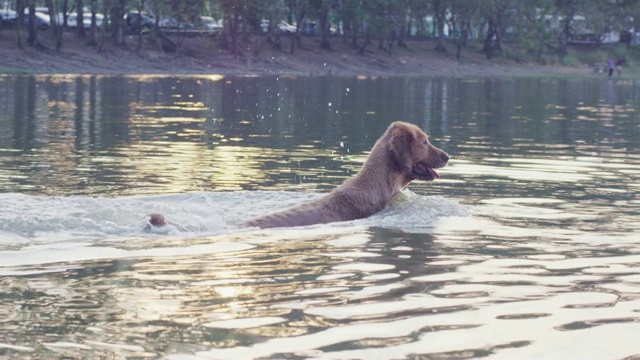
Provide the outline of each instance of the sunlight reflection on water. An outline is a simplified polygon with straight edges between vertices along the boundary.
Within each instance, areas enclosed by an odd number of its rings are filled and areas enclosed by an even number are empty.
[[[39,76],[3,78],[0,88],[0,164],[0,275],[3,288],[0,357],[51,358],[332,358],[336,359],[499,358],[621,359],[640,355],[637,335],[640,331],[640,222],[637,214],[640,167],[636,81],[527,79],[313,78],[131,77]],[[391,119],[411,121],[428,130],[434,143],[449,152],[453,159],[433,184],[416,182],[385,210],[367,219],[305,228],[262,230],[239,227],[243,219],[312,200],[358,170],[373,143]],[[148,228],[146,214],[159,211],[181,227]]]

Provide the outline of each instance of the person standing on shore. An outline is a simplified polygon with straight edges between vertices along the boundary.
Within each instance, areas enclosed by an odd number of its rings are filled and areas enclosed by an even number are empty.
[[[613,58],[610,58],[608,61],[608,70],[609,68],[608,76],[611,77],[612,77],[614,70],[614,62]]]

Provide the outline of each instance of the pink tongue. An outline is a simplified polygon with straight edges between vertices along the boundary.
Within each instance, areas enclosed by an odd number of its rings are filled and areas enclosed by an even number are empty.
[[[435,179],[439,179],[440,177],[440,176],[435,170],[431,168],[427,168],[427,169],[429,172],[434,178]]]

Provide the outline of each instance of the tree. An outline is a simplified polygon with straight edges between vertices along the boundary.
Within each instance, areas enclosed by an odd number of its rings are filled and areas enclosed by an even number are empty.
[[[83,0],[76,0],[76,16],[77,16],[76,20],[77,32],[78,36],[82,37],[86,37],[86,32],[84,26],[84,5]]]
[[[580,3],[581,8],[580,13],[585,20],[577,23],[583,26],[583,31],[589,33],[593,33],[599,43],[603,41],[607,35],[615,31],[622,32],[627,31],[632,27],[625,27],[630,25],[634,7],[638,1],[607,1],[587,0]]]
[[[68,0],[63,0],[62,5],[61,14],[62,12],[62,23],[60,24],[62,29],[66,28],[68,25],[68,19],[69,7]]]
[[[223,30],[221,38],[221,47],[228,49],[235,55],[237,54],[237,37],[238,35],[242,10],[242,0],[220,0],[223,13]]]
[[[567,56],[567,45],[572,33],[572,24],[578,12],[580,4],[582,0],[556,0],[556,7],[558,11],[558,15],[560,18],[560,35],[558,41],[559,46],[558,48],[558,52],[561,57]]]
[[[483,51],[489,60],[497,53],[502,55],[503,45],[503,38],[506,27],[507,19],[509,14],[509,10],[513,9],[512,1],[518,1],[516,0],[484,0],[482,8],[487,27],[487,30],[483,45]]]
[[[17,20],[17,25],[19,25],[15,27],[16,31],[17,46],[21,49],[23,49],[22,39],[20,29],[21,27],[24,23],[24,6],[25,8],[24,0],[16,0]]]
[[[516,39],[513,39],[528,53],[536,55],[536,61],[541,61],[544,49],[552,44],[552,40],[558,36],[554,35],[556,30],[551,26],[552,21],[555,17],[555,8],[552,0],[539,0],[536,2],[519,2],[516,9],[517,13],[515,26],[518,30]]]
[[[282,50],[282,32],[279,30],[278,25],[286,16],[287,12],[287,8],[285,5],[284,0],[271,0],[273,1],[260,3],[261,7],[258,11],[259,14],[262,14],[261,18],[266,20],[268,25],[266,32],[266,36],[265,40],[256,45],[255,52],[257,55],[260,51],[265,42],[272,42],[275,49]],[[256,23],[258,32],[263,32],[261,19]],[[296,27],[296,32],[299,30]]]
[[[450,23],[453,24],[453,32],[456,45],[456,58],[460,60],[462,47],[466,45],[470,35],[472,21],[478,11],[480,5],[478,0],[451,0],[451,6],[450,11],[451,15],[451,19]]]
[[[108,3],[110,6],[110,19],[111,25],[112,37],[119,46],[126,46],[124,34],[125,30],[124,18],[126,7],[128,4],[128,0],[113,0]]]
[[[357,0],[341,0],[338,4],[338,18],[342,25],[342,30],[343,40],[346,42],[351,41],[351,43],[354,48],[358,48],[357,39],[363,27],[364,10],[361,1]]]
[[[426,37],[429,33],[425,20],[430,13],[431,5],[432,0],[410,0],[410,15],[415,23],[417,37]]]
[[[90,20],[89,38],[87,44],[91,46],[95,46],[98,44],[97,33],[97,12],[98,8],[97,4],[97,0],[90,0],[91,11]]]
[[[390,47],[385,47],[384,43],[387,39],[389,35],[395,32],[398,24],[395,11],[398,7],[397,4],[398,0],[371,0],[363,3],[362,7],[364,15],[363,17],[364,33],[365,38],[359,53],[364,53],[365,48],[371,41],[371,35],[378,38],[378,48],[385,51],[390,52]]]
[[[397,32],[398,38],[397,42],[398,46],[405,48],[407,47],[406,41],[410,16],[409,8],[410,9],[411,0],[398,0],[398,8],[396,12],[397,16],[397,24],[398,22]]]
[[[309,3],[305,0],[288,0],[289,14],[290,19],[295,16],[296,31],[291,38],[290,49],[290,53],[293,54],[296,43],[299,48],[300,46],[300,35],[301,27],[307,16],[309,9]]]
[[[149,3],[144,0],[139,0],[136,4],[137,15],[138,19],[142,19],[143,11],[148,3],[155,20],[151,29],[148,29],[148,23],[145,30],[152,30],[149,32],[147,31],[142,31],[145,26],[141,25],[141,30],[138,34],[138,44],[136,51],[140,50],[142,46],[143,35],[146,32],[151,36],[157,47],[158,51],[165,52],[175,52],[178,46],[172,41],[162,34],[160,26],[160,21],[162,17],[171,13],[172,4],[170,0],[151,0]]]
[[[634,30],[640,28],[640,16],[634,16],[632,15],[640,13],[640,1],[636,0],[619,0],[615,2],[615,7],[616,17],[618,20],[616,23],[617,30],[621,32],[621,41],[627,45],[627,50],[631,45],[634,35]]]
[[[433,6],[435,27],[436,33],[435,32],[436,42],[435,50],[446,52],[446,49],[444,45],[444,40],[445,36],[444,31],[446,8],[443,0],[433,0]]]
[[[320,40],[320,48],[323,49],[331,50],[331,46],[328,37],[330,29],[329,15],[331,0],[308,0],[311,8],[314,13],[317,16],[321,39]]]
[[[38,41],[37,36],[38,34],[37,29],[35,9],[36,5],[36,0],[29,0],[27,5],[28,11],[28,29],[27,44],[34,47],[38,45]]]
[[[62,46],[62,42],[63,28],[58,24],[58,20],[56,16],[51,16],[50,18],[52,30],[52,34],[55,42],[55,47],[56,51],[60,51]],[[47,7],[50,14],[56,14],[57,12],[52,0],[46,0]]]

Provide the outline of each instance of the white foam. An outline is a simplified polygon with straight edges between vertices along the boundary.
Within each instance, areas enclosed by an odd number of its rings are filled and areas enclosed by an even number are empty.
[[[306,202],[322,195],[317,193],[274,191],[241,191],[237,192],[206,192],[157,196],[110,198],[76,196],[68,197],[34,196],[14,193],[0,194],[0,201],[3,205],[0,209],[0,250],[31,245],[69,242],[126,241],[131,238],[154,238],[168,235],[189,237],[215,235],[238,231],[237,223],[249,218],[258,216]],[[466,216],[469,212],[456,201],[440,197],[420,196],[406,189],[387,209],[368,218],[355,221],[329,224],[334,227],[370,226],[399,228],[414,231],[428,231],[436,222],[438,218],[450,216]],[[162,213],[172,225],[158,229],[147,225],[149,213]]]

